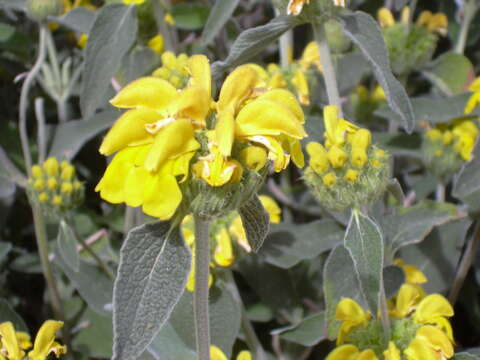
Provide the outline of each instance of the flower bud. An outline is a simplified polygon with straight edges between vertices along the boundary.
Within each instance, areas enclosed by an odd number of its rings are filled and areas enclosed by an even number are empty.
[[[73,189],[73,187],[72,183],[68,182],[63,182],[61,186],[61,192],[65,194],[69,194],[72,193]]]
[[[243,149],[240,153],[240,162],[248,169],[258,171],[264,167],[267,161],[267,154],[266,150],[262,147],[258,146],[250,146]]]
[[[368,146],[370,146],[372,136],[370,131],[366,129],[359,129],[358,131],[353,134],[351,142],[352,146],[352,148],[360,148],[367,149]]]
[[[63,0],[27,0],[27,10],[29,14],[34,18],[39,21],[44,21],[49,16],[58,16],[62,14],[63,10]]]
[[[329,173],[322,177],[323,184],[327,187],[330,187],[334,185],[337,181],[336,175],[333,173]]]
[[[52,204],[58,206],[62,204],[62,197],[58,195],[55,195],[52,200]]]
[[[353,165],[359,168],[363,168],[364,166],[367,162],[368,161],[366,151],[362,148],[356,147],[352,147],[351,154],[351,161]]]
[[[359,173],[357,170],[352,169],[348,169],[346,173],[345,174],[344,179],[351,183],[355,183],[358,179]]]
[[[62,168],[61,175],[61,179],[64,180],[70,180],[74,177],[75,173],[75,168],[71,165],[67,165],[63,167]]]
[[[37,181],[36,179],[34,183],[33,187],[34,185],[35,190],[40,191],[44,189],[45,185],[45,183],[43,179],[37,179]]]
[[[35,178],[39,178],[43,176],[43,172],[41,167],[38,165],[33,165],[31,169],[33,177]]]
[[[57,188],[58,184],[57,180],[55,178],[51,177],[52,178],[48,178],[47,183],[47,185],[48,189],[53,190],[55,190]]]
[[[310,165],[314,171],[318,174],[322,174],[330,168],[330,164],[328,158],[328,154],[326,150],[322,144],[315,142],[311,142],[307,144],[306,149],[310,157]]]
[[[338,146],[334,145],[329,149],[328,154],[328,159],[330,162],[333,168],[340,168],[344,165],[348,158],[348,154],[343,150],[338,147]]]
[[[46,173],[50,176],[56,176],[58,173],[59,165],[57,159],[53,157],[51,157],[47,159],[44,164],[43,167]]]

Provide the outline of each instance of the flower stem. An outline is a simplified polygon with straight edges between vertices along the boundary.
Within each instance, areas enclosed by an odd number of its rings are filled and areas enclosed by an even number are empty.
[[[326,87],[329,104],[337,106],[340,110],[340,116],[343,116],[342,113],[340,97],[336,77],[335,71],[329,46],[326,38],[325,31],[325,25],[322,23],[312,23],[315,39],[318,45],[320,55],[320,59],[323,70],[323,78],[324,78]]]
[[[473,236],[468,243],[464,253],[461,261],[458,267],[448,298],[449,302],[453,305],[456,301],[458,297],[469,270],[471,266],[479,245],[480,241],[480,223],[477,222]]]
[[[43,275],[44,275],[49,292],[55,318],[62,321],[65,321],[62,302],[56,283],[49,258],[49,252],[45,221],[42,212],[34,202],[30,200],[33,216],[36,240],[41,263]],[[70,337],[68,325],[66,323],[63,333],[63,339],[67,346],[70,346]]]
[[[437,184],[435,195],[436,197],[436,201],[439,202],[445,202],[445,186],[443,182],[441,181],[440,180]]]
[[[196,337],[197,360],[210,360],[210,340],[209,317],[209,290],[208,281],[209,275],[210,253],[209,220],[198,216],[194,216],[195,230],[195,280],[194,303],[195,331]]]
[[[384,287],[382,282],[381,286],[380,295],[380,302],[379,302],[381,321],[385,339],[388,343],[388,339],[390,339],[390,327],[391,327],[386,298],[385,291]]]
[[[82,250],[86,250],[92,257],[97,263],[97,264],[102,270],[109,278],[109,279],[114,280],[115,276],[113,272],[86,242],[83,238],[78,232],[71,216],[66,220],[68,224],[72,230],[76,240],[82,245]]]
[[[20,98],[19,113],[19,129],[23,155],[28,174],[30,175],[31,171],[32,161],[29,144],[27,129],[27,119],[28,97],[29,91],[33,81],[40,70],[45,60],[46,52],[46,29],[45,25],[40,25],[39,36],[38,55],[34,65],[26,77],[22,86]]]
[[[228,286],[230,287],[236,300],[239,304],[241,309],[241,325],[245,338],[247,344],[249,348],[253,354],[253,358],[257,360],[266,360],[266,354],[263,348],[247,315],[245,307],[242,300],[232,272],[231,270],[227,269],[225,273]]]
[[[462,20],[461,28],[454,51],[459,54],[463,54],[465,49],[468,36],[468,32],[472,21],[478,8],[476,4],[476,0],[466,0],[464,4],[464,12]]]

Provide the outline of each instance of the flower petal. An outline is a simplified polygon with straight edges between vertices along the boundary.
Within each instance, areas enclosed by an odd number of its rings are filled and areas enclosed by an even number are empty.
[[[272,89],[259,96],[256,100],[269,100],[288,108],[298,121],[299,123],[304,124],[305,122],[304,114],[302,109],[294,95],[290,91],[283,89]]]
[[[382,8],[378,10],[377,17],[381,27],[385,28],[388,27],[392,26],[396,23],[395,22],[392,12],[387,8]]]
[[[445,334],[445,333],[436,327],[432,326],[422,326],[416,333],[416,338],[422,341],[437,352],[441,352],[444,358],[449,358],[453,357],[454,352],[453,347],[451,342]]]
[[[389,341],[388,347],[386,351],[383,352],[383,353],[385,360],[401,360],[401,356],[400,351],[397,347],[395,343],[393,341]]]
[[[248,104],[241,109],[236,119],[236,136],[244,137],[258,135],[272,135],[272,136],[284,134],[297,139],[301,139],[308,136],[302,126],[297,120],[294,114],[286,107],[270,100],[262,99],[257,99]]]
[[[217,103],[217,108],[219,112],[226,111],[237,112],[238,108],[244,101],[250,97],[259,78],[255,70],[253,70],[248,64],[236,68],[225,80],[221,89],[218,102]]]
[[[218,114],[218,119],[217,123],[215,127],[215,139],[218,146],[221,154],[226,157],[231,155],[231,150],[233,145],[235,130],[235,123],[233,113],[226,111]]]
[[[24,356],[24,353],[19,346],[14,327],[11,322],[4,322],[0,324],[0,332],[1,342],[2,346],[6,349],[8,356],[7,354],[9,360],[22,360]]]
[[[270,222],[273,223],[279,223],[280,221],[281,209],[275,200],[268,196],[262,195],[260,195],[259,198],[263,206],[269,215],[270,217]]]
[[[164,220],[169,219],[175,212],[182,199],[182,193],[174,176],[169,173],[170,164],[166,164],[163,170],[149,180],[145,185],[144,200],[142,208],[145,214]]]
[[[349,344],[345,345],[343,345],[336,348],[331,352],[329,354],[325,360],[354,360],[357,358],[359,351],[357,347],[353,345]]]
[[[195,140],[193,127],[190,121],[186,119],[178,119],[164,128],[156,135],[155,140],[145,160],[145,168],[150,171],[155,172],[159,170],[168,160],[173,159],[188,152],[197,150],[201,145]]]
[[[144,190],[146,183],[154,176],[148,171],[142,167],[132,167],[129,171],[125,181],[124,191],[125,201],[126,204],[132,207],[137,207],[142,205],[144,197]]]
[[[398,293],[396,301],[396,305],[394,315],[399,318],[406,317],[414,308],[421,298],[421,294],[419,292],[417,287],[413,285],[409,284],[403,284],[400,289]]]
[[[355,360],[378,360],[378,358],[375,354],[373,350],[369,349],[362,351]]]
[[[117,151],[129,146],[139,145],[140,144],[153,141],[153,136],[145,130],[145,124],[153,123],[161,119],[161,115],[157,112],[146,108],[140,108],[127,111],[118,119],[109,131],[103,141],[100,148],[100,153],[106,156],[110,155]]]
[[[211,360],[228,360],[226,356],[221,349],[214,345],[211,345],[210,348],[210,356]]]
[[[437,360],[437,357],[434,351],[423,341],[421,339],[415,338],[408,346],[404,351],[404,353],[407,357],[408,360]]]
[[[219,232],[215,235],[216,245],[214,253],[214,257],[215,261],[219,266],[226,267],[230,266],[234,261],[234,257],[232,243],[230,236],[226,228],[222,227]]]
[[[414,320],[420,323],[424,324],[428,323],[438,317],[450,317],[454,315],[454,311],[451,305],[446,298],[439,294],[431,294],[423,299],[418,306],[415,312],[414,316]]]
[[[366,323],[369,319],[369,315],[357,302],[350,298],[343,298],[338,304],[336,310],[335,319],[339,321],[347,321],[353,324],[358,325]]]
[[[132,108],[145,107],[157,110],[162,110],[169,106],[178,96],[175,87],[165,80],[154,77],[144,77],[130,83],[121,90],[110,102],[113,106],[121,108]]]
[[[188,69],[191,76],[189,86],[197,86],[202,88],[206,90],[208,97],[211,97],[211,71],[210,64],[208,58],[204,55],[194,55],[189,58],[188,63]]]
[[[253,358],[250,352],[245,350],[242,350],[237,356],[236,360],[253,360]]]
[[[177,107],[177,116],[192,119],[197,127],[205,128],[205,118],[209,111],[210,107],[211,100],[210,96],[204,88],[197,86],[193,87],[189,87],[181,91],[178,102]]]
[[[64,324],[62,321],[46,320],[43,324],[39,330],[35,338],[33,350],[28,353],[28,357],[32,360],[45,360],[52,349],[52,345],[54,344],[56,332],[60,330]]]

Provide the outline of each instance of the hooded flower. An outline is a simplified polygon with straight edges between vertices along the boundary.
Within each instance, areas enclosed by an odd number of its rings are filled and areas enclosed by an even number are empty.
[[[124,87],[111,102],[114,106],[128,109],[117,121],[107,134],[100,148],[100,152],[105,155],[116,154],[96,188],[102,198],[112,203],[125,203],[134,207],[142,205],[144,213],[164,220],[171,217],[182,200],[182,193],[178,184],[186,179],[189,173],[190,161],[200,147],[200,143],[195,138],[195,129],[203,129],[205,125],[205,118],[210,108],[210,67],[206,57],[199,55],[188,59],[188,69],[191,75],[190,86],[178,92],[167,80],[151,77],[141,78]],[[160,188],[163,196],[157,194]],[[179,182],[176,177],[181,177]]]
[[[416,21],[416,25],[424,27],[431,32],[436,32],[444,36],[445,36],[447,32],[448,20],[444,13],[439,13],[433,14],[429,11],[422,11]],[[392,13],[388,8],[380,8],[377,13],[377,17],[380,24],[383,28],[387,28],[395,25],[396,22]],[[409,19],[410,13],[410,8],[407,6],[402,9],[401,18],[401,24],[407,24]]]

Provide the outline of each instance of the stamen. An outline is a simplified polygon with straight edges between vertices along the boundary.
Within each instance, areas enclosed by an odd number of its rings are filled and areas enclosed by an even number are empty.
[[[159,132],[160,130],[176,120],[176,119],[172,117],[168,117],[158,121],[154,123],[146,124],[145,127],[146,131],[150,133],[151,134],[155,134]]]

